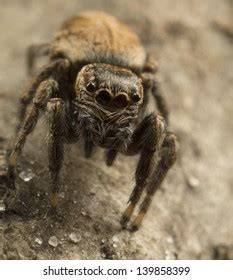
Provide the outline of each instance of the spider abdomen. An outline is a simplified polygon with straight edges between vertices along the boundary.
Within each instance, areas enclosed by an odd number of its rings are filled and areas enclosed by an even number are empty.
[[[103,63],[115,65],[128,68],[136,72],[140,72],[145,64],[145,51],[137,35],[126,25],[115,18],[102,12],[84,12],[77,16],[70,19],[63,24],[61,29],[55,36],[54,40],[51,44],[51,52],[53,57],[62,56],[69,59],[71,62],[75,63],[79,62],[84,64],[93,63]]]

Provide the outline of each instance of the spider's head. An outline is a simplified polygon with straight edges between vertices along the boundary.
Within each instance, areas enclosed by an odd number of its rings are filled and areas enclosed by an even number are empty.
[[[103,109],[110,111],[110,112],[122,110],[129,108],[134,109],[132,108],[138,109],[142,103],[143,97],[143,91],[142,82],[140,78],[131,71],[127,69],[111,65],[99,63],[95,63],[93,64],[89,64],[83,67],[80,71],[77,77],[75,85],[76,95],[76,101],[88,105],[94,104]]]

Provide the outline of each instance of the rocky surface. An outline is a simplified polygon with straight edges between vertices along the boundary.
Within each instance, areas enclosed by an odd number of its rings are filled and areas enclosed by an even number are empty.
[[[233,37],[232,0],[189,0],[107,1],[82,0],[78,1],[64,1],[0,0],[0,47],[0,145],[2,149],[6,148],[8,140],[12,137],[16,120],[18,97],[28,80],[25,69],[25,50],[31,43],[47,41],[63,20],[72,15],[86,9],[96,9],[109,12],[128,23],[140,36],[148,51],[156,53],[160,63],[160,74],[163,90],[171,109],[171,129],[177,134],[180,142],[180,156],[175,166],[169,173],[163,185],[154,198],[152,206],[140,231],[133,234],[120,230],[119,219],[133,186],[133,174],[138,157],[127,158],[120,156],[113,168],[104,166],[102,150],[97,151],[91,160],[84,159],[82,150],[76,145],[67,147],[62,175],[62,189],[60,195],[60,213],[55,217],[48,212],[48,172],[46,163],[45,127],[43,119],[38,125],[33,135],[29,137],[23,153],[19,171],[21,175],[17,181],[17,200],[11,200],[11,213],[0,213],[0,259],[209,259],[232,259],[233,229],[233,169],[232,128],[233,110],[232,73],[233,55],[232,43]],[[4,181],[0,185],[3,190]]]

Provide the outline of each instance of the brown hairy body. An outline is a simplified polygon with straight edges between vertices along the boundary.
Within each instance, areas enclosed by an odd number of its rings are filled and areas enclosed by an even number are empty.
[[[52,56],[60,55],[64,56],[74,63],[76,62],[86,64],[90,63],[90,61],[103,63],[116,65],[122,67],[128,68],[135,71],[141,71],[146,59],[145,51],[136,35],[129,27],[112,16],[106,14],[101,12],[86,12],[77,17],[74,17],[64,23],[60,31],[56,35],[52,44]]]
[[[159,90],[156,77],[157,63],[153,57],[147,55],[136,34],[127,26],[111,16],[100,12],[85,12],[66,21],[50,43],[30,47],[27,55],[28,67],[30,74],[34,67],[35,58],[41,55],[49,56],[49,62],[34,78],[29,87],[21,96],[20,119],[11,153],[9,159],[9,172],[10,186],[14,189],[15,168],[27,137],[35,128],[38,118],[43,112],[47,112],[49,122],[48,143],[48,151],[49,169],[51,173],[51,206],[57,209],[60,180],[60,172],[63,160],[63,148],[65,143],[77,143],[84,147],[85,157],[91,157],[94,147],[103,147],[106,152],[106,164],[111,167],[119,152],[128,155],[141,154],[135,174],[135,186],[129,200],[129,204],[123,214],[121,221],[122,227],[132,230],[138,229],[148,209],[154,194],[161,184],[167,173],[176,160],[177,148],[177,143],[175,135],[167,131],[168,111],[165,101]],[[145,113],[150,93],[154,98],[160,114],[152,113],[145,117]],[[130,224],[131,216],[143,193],[145,194],[135,218]]]

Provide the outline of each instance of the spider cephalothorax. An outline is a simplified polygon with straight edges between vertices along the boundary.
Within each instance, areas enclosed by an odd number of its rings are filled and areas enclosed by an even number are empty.
[[[78,102],[82,102],[90,101],[91,103],[96,102],[101,106],[110,112],[119,110],[123,110],[127,108],[131,110],[135,110],[135,113],[138,113],[139,106],[142,104],[143,94],[142,82],[140,78],[131,71],[120,67],[106,64],[97,63],[95,64],[90,64],[82,68],[77,77],[75,87],[77,99]]]
[[[89,139],[92,138],[92,146],[95,144],[105,148],[111,149],[117,144],[118,148],[123,149],[129,141],[135,125],[138,114],[138,112],[143,100],[143,91],[141,79],[139,78],[129,70],[115,66],[104,64],[91,64],[82,68],[78,75],[75,85],[76,97],[73,103],[76,109],[77,114],[76,118],[77,126],[76,124],[77,131],[86,131],[88,126],[88,131]],[[87,150],[86,154],[91,155]],[[121,142],[121,148],[119,142]]]
[[[30,47],[28,54],[28,65],[31,72],[34,63],[35,57],[39,55],[49,55],[50,61],[34,79],[30,86],[21,97],[20,120],[11,154],[9,158],[9,178],[14,182],[15,168],[28,134],[32,132],[41,113],[47,111],[49,120],[48,148],[49,168],[51,175],[51,206],[56,208],[58,204],[57,194],[59,190],[60,180],[60,174],[63,158],[64,143],[76,142],[83,146],[86,157],[90,157],[96,145],[106,149],[106,163],[111,166],[119,152],[128,155],[141,154],[135,173],[135,186],[129,200],[129,204],[122,216],[121,223],[123,227],[133,230],[138,229],[149,207],[152,197],[161,184],[168,171],[176,160],[177,148],[177,143],[175,135],[167,131],[168,112],[165,100],[158,89],[158,85],[156,77],[157,65],[156,61],[153,57],[146,54],[136,34],[128,27],[113,17],[100,12],[86,12],[65,22],[50,44]],[[150,93],[154,97],[160,114],[152,113],[145,117],[145,113]],[[129,223],[133,212],[143,193],[145,194],[136,217],[133,222]]]

